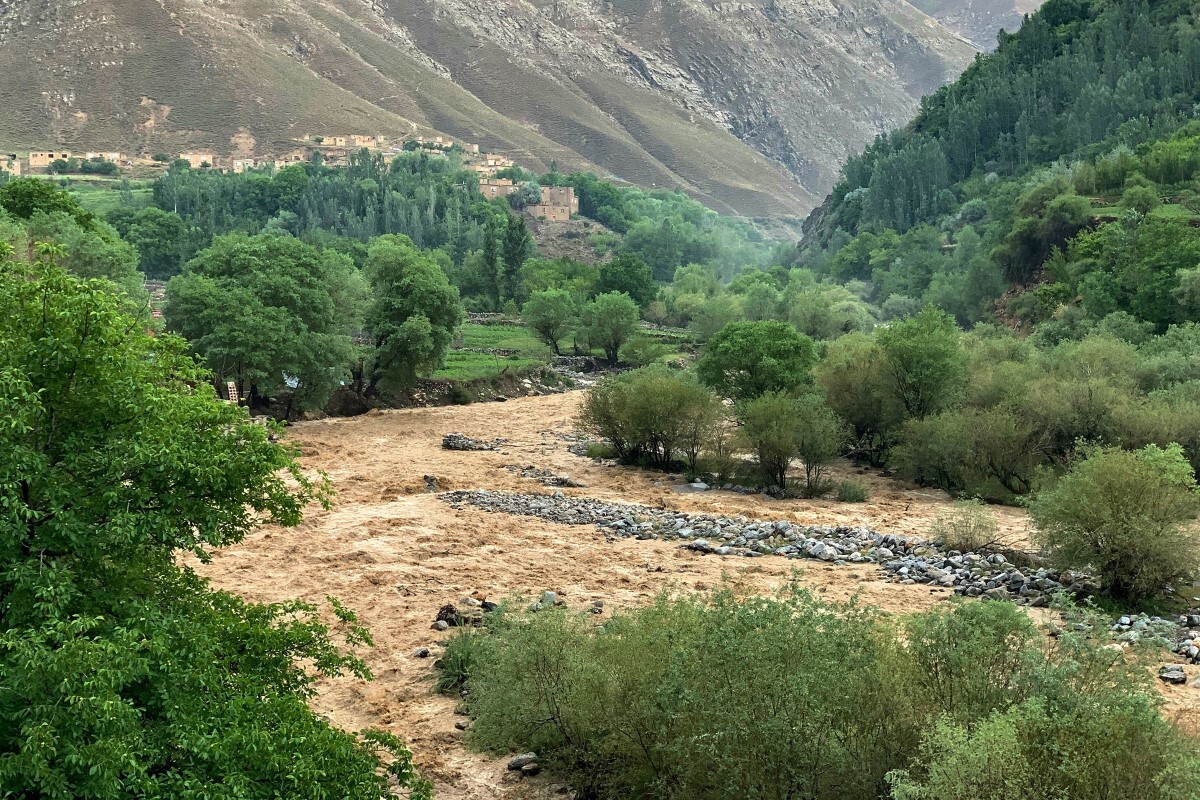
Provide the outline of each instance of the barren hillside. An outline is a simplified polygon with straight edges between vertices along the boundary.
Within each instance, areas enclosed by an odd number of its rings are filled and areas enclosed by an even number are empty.
[[[911,0],[913,5],[970,41],[984,51],[995,50],[997,43],[997,34],[1001,29],[1013,34],[1020,28],[1024,15],[1033,13],[1042,5],[1042,0]]]
[[[969,43],[901,0],[757,0],[753,2],[584,0],[194,0],[88,0],[0,0],[0,147],[24,150],[56,145],[78,149],[178,150],[188,146],[209,146],[221,153],[277,152],[307,133],[440,133],[510,153],[530,167],[590,168],[649,187],[683,188],[721,210],[765,217],[803,214],[830,188],[842,159],[881,131],[907,122],[922,94],[957,76],[975,52]]]

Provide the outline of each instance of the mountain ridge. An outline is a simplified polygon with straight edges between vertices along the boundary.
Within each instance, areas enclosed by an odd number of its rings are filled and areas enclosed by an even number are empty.
[[[55,145],[86,149],[121,147],[146,152],[199,146],[242,155],[286,149],[307,133],[443,134],[506,152],[533,169],[582,168],[649,187],[681,188],[722,212],[756,216],[801,216],[833,186],[840,163],[882,130],[907,122],[922,95],[955,78],[975,54],[968,42],[901,0],[784,0],[720,3],[697,0],[554,0],[489,2],[478,0],[100,0],[78,5],[56,0],[0,0],[0,72],[10,76],[0,88],[0,103],[14,112],[0,123],[0,146],[29,149]]]

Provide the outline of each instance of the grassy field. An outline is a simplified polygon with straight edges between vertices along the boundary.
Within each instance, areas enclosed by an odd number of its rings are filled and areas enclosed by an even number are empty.
[[[546,363],[550,357],[549,349],[530,334],[527,329],[519,325],[482,325],[469,323],[463,326],[461,340],[447,356],[444,368],[435,372],[432,377],[464,381],[493,377],[507,370],[511,372]],[[515,355],[508,356],[479,352],[479,350],[507,350],[516,351]]]
[[[108,178],[97,176],[70,176],[70,182],[66,188],[79,202],[84,208],[97,214],[103,215],[121,206],[121,179]],[[142,181],[130,181],[129,186],[132,197],[132,208],[139,209],[152,205],[152,191],[150,182]]]
[[[1181,204],[1170,204],[1164,203],[1151,211],[1149,216],[1157,218],[1184,220],[1188,220],[1200,218],[1200,216]],[[1121,205],[1108,205],[1110,206],[1094,207],[1094,213],[1098,216],[1121,216],[1125,210]]]

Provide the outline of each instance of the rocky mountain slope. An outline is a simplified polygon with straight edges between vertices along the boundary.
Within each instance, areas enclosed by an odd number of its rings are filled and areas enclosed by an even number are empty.
[[[0,0],[0,146],[27,150],[52,145],[151,152],[203,145],[222,153],[278,152],[308,133],[441,133],[507,152],[530,168],[588,168],[649,187],[683,188],[719,210],[759,216],[794,216],[805,212],[831,187],[844,156],[912,116],[919,96],[956,76],[974,54],[973,45],[901,0],[398,0]]]
[[[1003,29],[1012,34],[1020,28],[1024,15],[1034,13],[1041,5],[1042,0],[911,0],[912,4],[947,27],[970,41],[982,50],[990,51],[996,48],[998,32]]]

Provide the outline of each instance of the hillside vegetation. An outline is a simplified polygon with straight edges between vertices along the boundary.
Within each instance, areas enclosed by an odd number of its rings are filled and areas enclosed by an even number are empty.
[[[1096,324],[1112,313],[1129,313],[1158,332],[1187,318],[1187,244],[1195,240],[1196,128],[1188,124],[1200,95],[1200,34],[1193,4],[1169,1],[1108,3],[1058,0],[1046,4],[1016,36],[1004,37],[996,54],[977,61],[958,82],[924,99],[921,112],[909,126],[887,135],[845,165],[843,180],[806,225],[808,236],[794,263],[836,281],[868,281],[870,299],[879,306],[932,301],[969,324],[991,315],[996,299],[1012,287],[1021,295],[1003,305],[1006,320],[1032,326],[1055,316],[1069,326]],[[1115,244],[1129,239],[1133,250]]]

